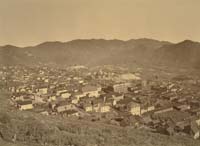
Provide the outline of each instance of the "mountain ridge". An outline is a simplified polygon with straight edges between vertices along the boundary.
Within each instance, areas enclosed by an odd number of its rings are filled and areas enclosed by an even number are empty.
[[[175,44],[169,41],[163,41],[155,39],[150,38],[146,38],[130,39],[126,40],[114,39],[96,39],[92,38],[94,39],[76,39],[68,41],[63,41],[65,42],[61,41],[47,41],[40,43],[39,43],[35,45],[30,46],[26,46],[22,47],[10,44],[2,45],[1,44],[0,48],[8,46],[20,48],[26,48],[39,46],[45,44],[52,43],[50,44],[55,43],[60,43],[64,44],[78,41],[119,41],[123,42],[138,41],[146,41],[144,40],[149,41],[151,41],[164,42],[173,44]]]
[[[200,55],[200,44],[199,42],[195,42],[190,40],[185,40],[183,41],[173,45],[169,44],[170,45],[165,45],[160,48],[156,51],[154,56],[156,56],[158,62],[169,65],[182,66],[188,66],[198,68],[200,67],[200,60],[198,56]]]
[[[66,42],[53,41],[47,42],[42,43],[35,46],[25,47],[17,47],[12,45],[8,45],[0,47],[0,63],[14,64],[35,63],[41,62],[71,65],[74,64],[92,65],[113,64],[130,64],[135,62],[139,62],[151,64],[158,63],[156,64],[175,65],[180,65],[196,67],[200,67],[200,59],[197,58],[200,54],[200,43],[189,40],[185,40],[181,42],[177,43],[173,43],[165,41],[153,40],[155,39],[140,38],[142,39],[131,39],[126,41],[115,39],[111,40],[101,39],[79,39]]]

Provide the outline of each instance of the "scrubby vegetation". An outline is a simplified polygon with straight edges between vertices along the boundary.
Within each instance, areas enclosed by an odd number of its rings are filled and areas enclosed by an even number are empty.
[[[5,146],[55,146],[195,146],[200,145],[200,142],[186,137],[171,137],[149,132],[143,129],[135,129],[128,127],[123,127],[108,125],[102,123],[94,122],[88,122],[87,120],[63,118],[56,116],[45,116],[29,112],[11,111],[3,109],[0,112],[0,141],[1,139],[0,145]]]
[[[200,144],[199,142],[185,137],[169,137],[162,135],[151,133],[147,131],[143,130],[127,128],[118,127],[95,122],[95,123],[79,120],[58,119],[55,117],[45,117],[38,115],[27,113],[0,113],[0,133],[1,137],[4,141],[13,142],[13,137],[16,137],[16,142],[42,145],[63,146],[69,145],[80,146],[116,146],[152,146],[192,146],[196,146]]]

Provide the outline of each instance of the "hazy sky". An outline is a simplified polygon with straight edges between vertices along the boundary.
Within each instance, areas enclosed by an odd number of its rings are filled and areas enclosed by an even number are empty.
[[[126,40],[134,38],[152,38],[177,42],[186,39],[191,39],[196,41],[200,41],[200,0],[0,0],[0,45],[10,44],[20,46],[34,45],[46,41],[68,41],[74,39],[87,39],[94,38],[117,39],[121,39]]]

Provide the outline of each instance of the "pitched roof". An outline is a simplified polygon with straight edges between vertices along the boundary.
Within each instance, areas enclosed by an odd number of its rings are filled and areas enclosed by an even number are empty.
[[[86,85],[88,86],[83,87],[82,90],[84,92],[89,92],[98,90],[98,87],[96,86]]]
[[[15,102],[19,105],[25,105],[32,104],[32,101],[31,100],[28,100],[24,101],[17,101]]]

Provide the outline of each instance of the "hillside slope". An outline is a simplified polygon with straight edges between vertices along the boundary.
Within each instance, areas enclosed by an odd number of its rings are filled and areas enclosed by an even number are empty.
[[[155,61],[163,64],[177,66],[181,66],[198,67],[199,69],[200,65],[200,57],[199,59],[200,53],[200,43],[191,41],[189,40],[185,40],[185,41],[175,44],[171,44],[165,45],[155,51],[154,60]]]
[[[9,45],[0,47],[0,64],[33,64],[44,63],[64,65],[74,65],[79,64],[91,66],[111,64],[109,65],[126,65],[130,66],[134,64],[141,64],[150,65],[154,64],[161,65],[161,64],[166,65],[169,67],[178,67],[182,66],[186,67],[199,68],[200,66],[200,43],[188,40],[175,44],[168,42],[161,41],[149,39],[134,39],[126,41],[118,40],[90,39],[92,40],[75,40],[67,42],[47,42],[40,44],[36,46],[21,48]]]
[[[26,63],[34,63],[42,62],[55,63],[68,65],[77,64],[89,65],[118,64],[130,64],[136,61],[147,61],[154,51],[162,46],[171,43],[148,39],[141,39],[125,41],[119,40],[115,40],[93,39],[91,40],[74,40],[66,43],[60,42],[47,42],[31,47],[19,48],[12,46],[5,46],[0,48],[1,63],[15,64]]]
[[[64,118],[57,116],[45,116],[29,112],[24,112],[13,110],[9,106],[7,98],[8,94],[1,93],[0,100],[1,105],[4,104],[0,108],[0,139],[1,144],[9,146],[42,146],[46,145],[51,146],[64,146],[68,145],[81,146],[195,146],[200,145],[200,142],[183,136],[181,137],[175,136],[171,137],[150,132],[146,130],[142,129],[136,129],[129,127],[122,127],[109,125],[98,122],[92,122],[85,120],[76,119]],[[14,135],[16,135],[16,139],[15,143],[11,142]]]

